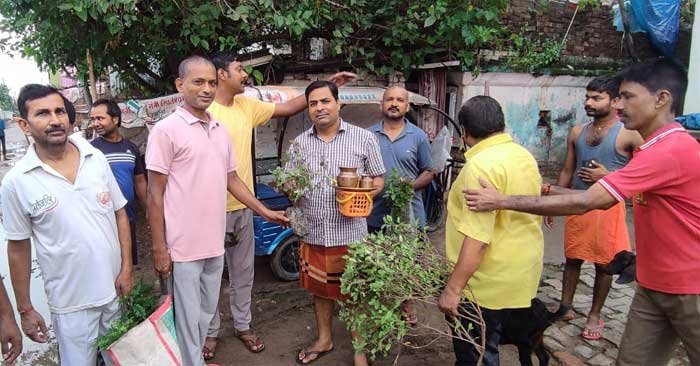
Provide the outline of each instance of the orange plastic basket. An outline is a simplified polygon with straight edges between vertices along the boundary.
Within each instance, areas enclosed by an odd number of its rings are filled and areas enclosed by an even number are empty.
[[[347,217],[368,217],[372,210],[373,203],[371,195],[366,192],[355,192],[338,189],[336,197],[341,214]]]

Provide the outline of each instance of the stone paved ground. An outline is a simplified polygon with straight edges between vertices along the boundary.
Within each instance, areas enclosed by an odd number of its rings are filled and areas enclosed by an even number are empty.
[[[563,365],[569,366],[590,365],[599,366],[614,365],[629,310],[636,286],[636,282],[629,285],[621,285],[614,283],[602,311],[602,317],[606,324],[603,334],[603,339],[594,341],[584,339],[581,334],[586,321],[586,317],[591,305],[595,270],[592,264],[587,263],[582,266],[581,274],[573,305],[577,317],[570,322],[558,321],[545,332],[544,343],[555,359]],[[538,297],[552,310],[557,309],[561,294],[563,266],[547,264],[544,270]],[[669,366],[690,365],[685,351],[679,347]]]

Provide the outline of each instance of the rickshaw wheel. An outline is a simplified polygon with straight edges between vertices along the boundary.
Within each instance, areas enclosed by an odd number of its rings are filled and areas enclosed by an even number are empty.
[[[272,254],[270,264],[273,274],[279,279],[283,281],[294,281],[299,279],[299,253],[300,241],[299,237],[295,235],[291,235],[278,246]]]

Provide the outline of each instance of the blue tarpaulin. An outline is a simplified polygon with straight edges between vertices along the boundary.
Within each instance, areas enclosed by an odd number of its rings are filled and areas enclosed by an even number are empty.
[[[680,122],[686,129],[700,130],[700,113],[693,113],[691,114],[685,115],[677,117],[676,116],[676,121]]]
[[[631,33],[632,32],[646,32],[654,46],[660,50],[665,56],[673,56],[678,37],[680,17],[680,0],[639,0],[629,1],[624,2]],[[618,31],[624,31],[620,13],[619,7],[613,6],[614,18],[613,23]]]

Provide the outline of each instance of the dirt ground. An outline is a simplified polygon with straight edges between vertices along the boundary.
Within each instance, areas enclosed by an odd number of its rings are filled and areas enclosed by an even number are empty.
[[[222,315],[222,327],[216,352],[216,358],[210,362],[222,365],[277,366],[295,365],[295,358],[299,350],[310,343],[315,339],[316,331],[311,296],[302,289],[297,282],[283,282],[276,279],[269,268],[268,257],[256,257],[254,290],[252,302],[253,328],[266,344],[266,349],[258,354],[250,353],[234,335],[228,299],[229,295],[227,279],[223,279],[219,304]],[[375,361],[373,365],[430,366],[452,365],[455,361],[451,340],[447,337],[437,337],[423,332],[405,339],[409,346],[395,347],[389,356]],[[343,323],[336,318],[333,327],[334,351],[313,364],[320,366],[352,366],[353,350],[350,337]],[[137,225],[139,248],[139,264],[136,270],[136,279],[141,278],[156,283],[156,278],[152,268],[150,253],[150,242],[143,217],[139,217]],[[417,312],[421,321],[447,332],[447,325],[442,315],[435,306],[416,304]],[[501,364],[505,366],[518,365],[515,347],[504,346],[502,350]],[[435,244],[444,246],[444,232],[439,230],[430,236]]]

